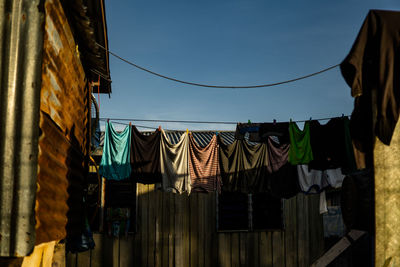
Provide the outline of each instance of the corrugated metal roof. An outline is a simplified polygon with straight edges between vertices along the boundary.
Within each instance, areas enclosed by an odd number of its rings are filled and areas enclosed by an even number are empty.
[[[2,0],[0,4],[0,122],[0,255],[4,257],[28,255],[33,249],[35,243],[34,200],[35,200],[38,158],[39,112],[41,81],[41,72],[43,33],[42,27],[44,19],[44,15],[41,0]]]
[[[105,8],[104,0],[61,0],[63,7],[68,19],[68,21],[73,30],[75,39],[78,45],[81,57],[86,73],[87,78],[91,81],[97,82],[98,78],[100,74],[100,93],[111,93],[111,81],[109,65],[109,54],[105,51],[97,46],[97,43],[108,49],[108,43]],[[93,90],[97,91],[97,87]]]

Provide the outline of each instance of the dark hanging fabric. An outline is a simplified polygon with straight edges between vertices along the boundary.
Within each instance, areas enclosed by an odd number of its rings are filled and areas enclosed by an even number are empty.
[[[344,141],[343,160],[342,173],[345,174],[350,174],[358,170],[357,164],[355,156],[353,143],[350,130],[350,121],[346,116],[343,121],[344,127]]]
[[[161,133],[158,129],[150,135],[144,135],[138,131],[138,129],[134,126],[132,126],[131,139],[131,149],[130,160],[132,168],[132,172],[131,176],[134,181],[145,184],[161,183],[162,177],[160,167],[160,147]]]
[[[273,136],[274,136],[278,137],[279,143],[282,144],[290,143],[289,134],[289,122],[277,122],[275,123],[261,123],[260,127],[259,134],[262,140],[266,140],[266,137]]]
[[[290,144],[286,143],[277,143],[272,137],[268,137],[267,149],[268,155],[268,161],[269,163],[267,167],[268,172],[268,176],[267,183],[262,184],[264,187],[260,188],[260,191],[266,192],[270,192],[274,197],[283,198],[289,198],[297,194],[300,190],[298,185],[297,170],[295,165],[288,163],[288,156]]]
[[[286,164],[281,167],[276,171],[269,174],[268,179],[270,185],[269,188],[271,195],[280,198],[284,198],[288,199],[294,196],[301,191],[298,183],[297,170],[297,166],[291,164],[287,162]]]
[[[259,144],[253,146],[249,144],[244,140],[236,140],[230,145],[225,145],[220,136],[218,136],[220,151],[220,163],[222,182],[222,190],[225,191],[249,193],[254,192],[259,192],[261,188],[266,188],[268,171],[267,173],[268,159],[267,147],[265,143]]]
[[[246,133],[249,133],[249,139],[251,134],[253,138],[260,139],[258,138],[257,138],[260,127],[260,123],[238,123],[236,129],[235,135],[235,139],[240,140],[244,140]]]
[[[332,118],[327,124],[322,125],[316,120],[310,121],[310,141],[313,155],[313,159],[309,164],[309,168],[317,170],[321,170],[341,168],[343,173],[349,173],[357,169],[355,161],[353,148],[349,130],[349,121],[347,117],[340,117],[336,118]]]
[[[341,64],[341,71],[345,80],[350,87],[352,96],[356,97],[354,110],[352,116],[352,124],[354,124],[352,136],[363,143],[368,149],[373,140],[375,134],[384,144],[389,145],[392,137],[395,126],[399,116],[400,90],[400,55],[399,51],[400,47],[400,12],[392,11],[374,10],[370,10],[362,26],[355,42],[349,54]]]
[[[343,221],[348,229],[354,229],[367,231],[372,234],[374,230],[374,208],[375,204],[374,199],[374,172],[370,169],[365,169],[352,175],[346,176],[342,183],[341,196],[341,206],[343,217]]]
[[[237,124],[235,135],[235,138],[239,140],[243,140],[247,132],[249,135],[249,141],[254,142],[267,142],[267,138],[270,136],[274,136],[278,137],[280,143],[289,143],[289,122],[283,122],[281,123],[245,123],[241,124],[241,123]]]
[[[269,136],[267,142],[268,160],[269,164],[268,164],[267,168],[270,173],[277,171],[284,165],[288,162],[288,151],[289,153],[290,144],[288,143],[279,143],[275,141],[270,137]]]

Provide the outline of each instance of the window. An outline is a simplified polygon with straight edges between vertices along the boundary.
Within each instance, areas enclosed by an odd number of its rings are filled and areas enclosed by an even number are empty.
[[[264,230],[281,229],[283,228],[282,211],[282,204],[281,199],[272,196],[266,193],[251,194],[224,192],[217,196],[217,223],[218,231],[243,231]]]
[[[104,230],[110,235],[117,236],[125,234],[136,231],[136,192],[137,187],[136,183],[130,180],[116,181],[110,180],[106,182],[105,190],[106,188],[105,197],[105,224]]]

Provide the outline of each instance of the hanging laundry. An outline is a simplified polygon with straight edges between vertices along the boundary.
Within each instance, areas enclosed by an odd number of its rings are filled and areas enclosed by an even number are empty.
[[[267,142],[267,136],[274,136],[278,137],[280,143],[289,143],[289,122],[284,122],[282,123],[241,123],[237,124],[235,135],[235,138],[239,140],[244,140],[247,132],[249,135],[248,141],[252,142]]]
[[[344,179],[341,192],[341,208],[343,215],[343,220],[347,228],[368,231],[374,234],[374,220],[375,216],[374,209],[375,204],[374,193],[374,172],[370,169],[365,169],[348,176]]]
[[[327,208],[327,212],[323,214],[324,238],[325,237],[326,238],[334,236],[337,237],[342,237],[345,233],[345,226],[343,222],[341,209],[340,206],[330,206]]]
[[[259,134],[262,140],[263,140],[267,139],[265,138],[271,136],[276,136],[281,144],[283,144],[290,143],[289,132],[289,122],[275,122],[271,123],[261,123],[260,127]]]
[[[278,170],[268,174],[268,178],[267,180],[270,186],[269,189],[272,195],[276,197],[288,199],[294,196],[301,191],[299,186],[297,174],[297,166],[286,162],[286,164],[280,167]]]
[[[191,190],[201,192],[213,192],[217,190],[219,193],[221,190],[221,179],[219,166],[219,162],[217,137],[218,136],[214,135],[209,143],[206,147],[202,148],[196,143],[192,134],[189,134],[189,163],[191,183]]]
[[[340,65],[342,74],[345,80],[350,87],[352,96],[356,97],[355,108],[352,115],[352,124],[354,124],[352,135],[355,139],[362,141],[366,146],[370,146],[374,142],[372,133],[378,137],[384,144],[389,145],[399,116],[400,90],[400,65],[397,63],[400,62],[399,44],[400,40],[400,12],[393,11],[371,10],[368,14],[353,46],[349,54]]]
[[[289,198],[294,196],[300,191],[298,185],[297,170],[296,166],[292,165],[288,162],[288,156],[290,144],[286,143],[279,143],[274,140],[270,135],[267,140],[268,165],[267,167],[268,173],[269,171],[267,182],[268,180],[267,188],[263,188],[262,191],[269,191],[274,196],[280,198]]]
[[[342,168],[342,173],[345,174],[350,174],[357,171],[359,169],[357,165],[353,143],[350,131],[350,120],[346,117],[343,118],[344,130],[344,150],[342,154],[343,163]],[[361,161],[359,158],[359,162]]]
[[[300,130],[296,123],[291,121],[289,124],[290,146],[289,153],[289,157],[288,161],[294,165],[303,164],[307,164],[313,159],[313,155],[310,142],[310,126],[309,121],[305,122],[303,131]]]
[[[244,140],[246,133],[252,134],[253,138],[257,138],[259,130],[260,123],[238,123],[236,127],[235,138],[235,139],[240,140]]]
[[[269,137],[267,139],[268,163],[269,162],[267,168],[270,173],[278,171],[280,168],[288,162],[288,157],[289,153],[290,145],[289,143],[276,142],[273,138]]]
[[[189,155],[189,137],[188,133],[184,133],[177,144],[172,144],[168,138],[163,130],[161,130],[160,155],[160,159],[162,178],[162,186],[164,190],[168,192],[181,193],[186,192],[190,193],[191,188],[190,186]]]
[[[321,170],[341,168],[344,174],[357,170],[349,128],[349,119],[346,117],[331,118],[328,123],[322,126],[317,120],[310,121],[310,141],[313,155],[313,159],[309,164],[311,169]]]
[[[267,188],[267,174],[268,158],[267,147],[265,143],[254,145],[255,146],[249,144],[244,140],[236,140],[230,145],[226,145],[220,136],[218,136],[218,141],[220,148],[220,163],[222,182],[224,191],[239,192],[247,193],[252,192],[258,192],[263,188]]]
[[[161,131],[157,130],[149,135],[145,135],[139,132],[135,126],[132,126],[131,153],[132,178],[136,181],[140,183],[146,184],[161,183],[162,179],[160,163],[160,153]]]
[[[105,130],[105,136],[103,149],[103,153],[99,169],[99,173],[104,177],[111,180],[120,180],[128,178],[131,174],[130,153],[131,127],[127,126],[123,131],[119,133],[115,131],[111,123],[107,122]]]
[[[310,169],[308,165],[297,165],[298,179],[301,190],[306,193],[317,193],[329,186],[336,188],[341,187],[343,180],[345,176],[342,173],[340,168],[334,169],[328,169],[323,171],[319,170]]]
[[[320,201],[319,210],[320,214],[323,214],[328,212],[328,210],[326,196],[325,190],[321,192],[320,193]]]

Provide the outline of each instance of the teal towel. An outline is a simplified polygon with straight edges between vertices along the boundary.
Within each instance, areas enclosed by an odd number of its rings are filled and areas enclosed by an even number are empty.
[[[100,165],[99,171],[102,176],[108,179],[113,180],[120,180],[128,178],[131,174],[130,155],[131,126],[127,126],[123,131],[119,133],[115,131],[111,123],[107,122],[106,124],[104,145],[103,148],[103,153]]]

